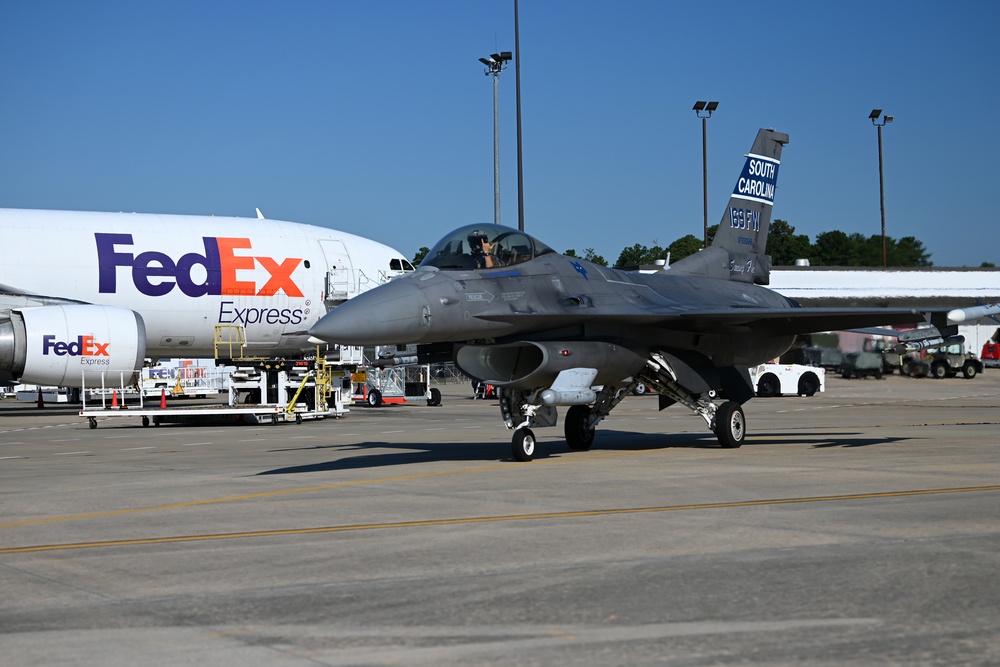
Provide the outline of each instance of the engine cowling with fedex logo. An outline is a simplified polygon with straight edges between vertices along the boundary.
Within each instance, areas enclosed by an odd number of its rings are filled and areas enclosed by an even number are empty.
[[[144,361],[146,346],[145,326],[141,316],[132,310],[108,306],[80,304],[36,307],[11,311],[11,319],[0,324],[0,367],[10,368],[13,374],[23,382],[59,386],[79,386],[82,381],[86,387],[99,387],[105,384],[131,383],[137,380]]]

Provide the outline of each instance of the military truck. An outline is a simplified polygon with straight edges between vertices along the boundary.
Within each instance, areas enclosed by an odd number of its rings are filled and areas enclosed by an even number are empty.
[[[921,377],[930,376],[938,379],[951,377],[955,377],[960,373],[967,379],[971,379],[983,371],[985,365],[975,354],[966,350],[964,342],[957,342],[951,344],[925,350],[922,358],[912,357],[907,360],[906,364],[910,374],[914,377]]]

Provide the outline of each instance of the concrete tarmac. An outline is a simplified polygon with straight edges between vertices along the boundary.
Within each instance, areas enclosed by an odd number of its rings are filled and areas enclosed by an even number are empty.
[[[93,431],[73,408],[4,402],[0,407],[0,660],[5,665],[329,665],[1000,665],[1000,371],[972,379],[829,379],[825,395],[750,400],[746,407],[749,437],[740,450],[721,450],[701,420],[677,405],[659,413],[655,397],[629,397],[601,424],[590,452],[571,452],[560,428],[536,429],[542,454],[533,463],[514,463],[495,401],[473,400],[468,384],[445,386],[443,406],[355,407],[344,419],[273,426],[149,426],[132,417],[102,420]]]

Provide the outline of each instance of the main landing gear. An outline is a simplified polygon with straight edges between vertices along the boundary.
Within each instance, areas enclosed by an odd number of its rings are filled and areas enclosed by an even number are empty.
[[[746,432],[746,425],[745,416],[741,406],[737,402],[727,401],[718,406],[711,427],[722,447],[727,449],[738,448],[744,443]]]
[[[605,418],[624,397],[632,393],[634,386],[640,383],[673,402],[680,403],[704,419],[709,428],[716,436],[722,448],[733,449],[741,447],[746,437],[746,417],[740,404],[732,399],[716,404],[714,390],[694,395],[664,373],[643,373],[625,387],[613,387],[606,385],[597,395],[593,405],[570,405],[564,417],[565,440],[570,449],[577,451],[588,451],[594,443],[596,425]],[[543,389],[532,391],[502,389],[500,399],[501,415],[506,426],[514,431],[512,442],[512,455],[515,460],[523,462],[531,461],[537,453],[537,440],[532,428],[556,425],[556,407],[542,404]]]

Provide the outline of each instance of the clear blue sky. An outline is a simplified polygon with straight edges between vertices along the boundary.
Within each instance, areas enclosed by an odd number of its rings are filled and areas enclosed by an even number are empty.
[[[493,219],[492,86],[477,58],[499,50],[514,50],[513,3],[458,0],[351,2],[101,2],[3,0],[0,14],[0,206],[254,216],[254,206],[273,218],[340,228],[391,244],[409,256],[459,225]],[[709,125],[709,224],[717,224],[756,130],[767,126],[791,134],[782,162],[774,213],[811,238],[826,230],[880,234],[876,130],[866,117],[875,106],[896,117],[884,131],[887,226],[890,237],[915,236],[926,244],[937,267],[1000,263],[996,193],[1000,182],[1000,55],[998,2],[716,2],[522,0],[520,7],[525,229],[559,250],[592,248],[612,262],[624,246],[666,244],[684,234],[702,235],[701,127],[691,108],[696,99],[721,101]],[[500,78],[503,223],[517,227],[515,77],[513,65]]]

